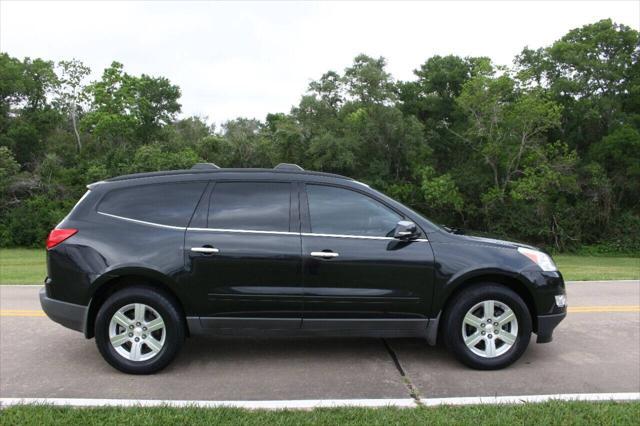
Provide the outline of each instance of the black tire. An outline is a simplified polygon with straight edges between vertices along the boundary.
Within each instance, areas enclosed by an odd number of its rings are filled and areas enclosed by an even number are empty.
[[[510,365],[520,358],[528,346],[532,331],[531,315],[526,304],[519,295],[507,287],[493,283],[481,283],[462,291],[454,297],[444,314],[442,328],[442,337],[446,347],[463,363],[475,369],[488,370],[500,369]],[[517,337],[511,347],[504,353],[492,358],[483,357],[478,355],[465,345],[462,330],[464,317],[474,305],[487,300],[494,300],[503,303],[513,311],[517,319],[518,329]]]
[[[95,324],[95,335],[97,347],[105,360],[113,367],[123,372],[131,374],[151,374],[159,371],[168,365],[175,357],[179,351],[185,339],[185,326],[184,319],[172,298],[161,290],[148,286],[136,285],[118,291],[109,297],[102,305],[97,314]],[[109,325],[114,314],[123,307],[133,303],[142,303],[154,309],[162,318],[165,324],[165,330],[166,334],[164,344],[158,353],[150,359],[142,361],[132,361],[119,354],[111,343],[109,337]]]

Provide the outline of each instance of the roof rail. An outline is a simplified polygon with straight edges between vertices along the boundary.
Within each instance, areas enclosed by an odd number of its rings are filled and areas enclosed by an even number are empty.
[[[213,163],[197,163],[191,167],[191,170],[206,170],[219,169],[220,167]]]
[[[296,164],[288,163],[280,163],[274,167],[274,170],[296,171],[304,171],[304,169],[300,166]]]

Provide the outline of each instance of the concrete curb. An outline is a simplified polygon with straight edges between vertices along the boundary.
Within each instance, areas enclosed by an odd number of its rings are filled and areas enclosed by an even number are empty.
[[[640,400],[640,392],[633,393],[588,393],[510,396],[480,397],[428,398],[423,398],[416,400],[408,398],[402,399],[342,399],[308,400],[243,401],[172,400],[101,399],[71,398],[0,398],[0,408],[7,408],[13,406],[31,404],[76,407],[190,407],[206,408],[229,407],[241,408],[253,410],[258,409],[276,410],[281,409],[308,409],[332,407],[386,407],[415,408],[419,406],[445,406],[480,405],[540,403],[551,401],[633,401]]]

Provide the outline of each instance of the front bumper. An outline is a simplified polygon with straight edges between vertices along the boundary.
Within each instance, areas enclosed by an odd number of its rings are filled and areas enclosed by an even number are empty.
[[[541,315],[537,317],[537,338],[536,343],[550,343],[553,339],[553,332],[555,328],[567,315],[565,307],[564,312],[548,315]]]
[[[79,305],[61,301],[54,299],[48,297],[44,287],[39,292],[40,302],[43,310],[50,319],[66,327],[84,333],[88,310],[88,306]]]
[[[537,335],[536,343],[547,343],[552,341],[553,337],[553,331],[558,325],[567,315],[566,300],[566,292],[564,280],[560,272],[543,272],[537,267],[532,267],[522,272],[522,275],[528,282],[531,289],[533,306],[538,315],[535,318],[534,331]],[[565,299],[561,305],[557,305],[558,296],[565,296]]]

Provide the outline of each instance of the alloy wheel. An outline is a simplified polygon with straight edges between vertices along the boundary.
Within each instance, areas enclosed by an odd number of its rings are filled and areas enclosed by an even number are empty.
[[[484,358],[494,358],[502,355],[509,351],[514,345],[518,336],[518,322],[515,314],[511,308],[504,303],[496,300],[486,300],[476,304],[468,310],[463,319],[462,328],[462,338],[467,348],[474,354]]]
[[[112,317],[109,326],[109,339],[112,346],[119,355],[131,361],[145,361],[153,358],[162,350],[166,339],[166,328],[164,320],[156,310],[146,304],[134,303],[125,306],[117,310]]]

